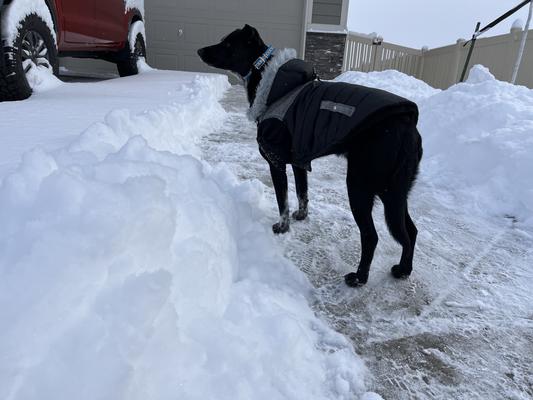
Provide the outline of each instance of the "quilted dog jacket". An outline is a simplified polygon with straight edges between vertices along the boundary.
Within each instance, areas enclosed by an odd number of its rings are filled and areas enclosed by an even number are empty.
[[[258,123],[258,141],[262,154],[278,168],[284,169],[286,164],[292,164],[311,171],[311,160],[327,155],[342,152],[343,146],[362,132],[367,131],[374,125],[396,115],[409,115],[415,125],[418,119],[418,108],[416,104],[404,98],[382,90],[340,82],[325,82],[317,80],[312,67],[304,61],[292,58],[283,51],[274,57],[263,73],[263,78],[257,91],[257,98],[249,112],[249,116]]]

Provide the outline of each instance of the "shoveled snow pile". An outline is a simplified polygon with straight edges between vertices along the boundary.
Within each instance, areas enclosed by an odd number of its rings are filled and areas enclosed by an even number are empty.
[[[440,89],[435,89],[424,82],[395,70],[389,70],[381,72],[374,72],[366,73],[354,71],[345,72],[335,79],[335,81],[341,81],[366,86],[373,87],[391,92],[416,102],[424,99],[440,92]]]
[[[480,214],[512,217],[522,226],[533,227],[533,180],[530,175],[533,170],[533,90],[496,80],[484,66],[474,66],[470,72],[467,82],[455,85],[444,91],[432,89],[422,82],[395,71],[386,71],[367,74],[349,73],[342,75],[339,79],[387,90],[417,102],[420,108],[419,128],[424,142],[424,157],[421,169],[421,178],[441,192],[439,197],[444,203],[448,198],[450,206],[455,207],[459,204],[464,208]]]
[[[197,153],[195,140],[221,123],[225,114],[217,101],[220,97],[221,77],[201,77],[185,101],[136,115],[120,110],[111,112],[104,121],[91,126],[69,146],[50,153],[38,148],[26,154],[17,170],[1,182],[0,193],[0,399],[76,399],[143,400],[188,399],[352,399],[363,392],[364,367],[346,340],[317,319],[309,306],[310,286],[303,274],[283,256],[268,226],[261,184],[254,181],[241,183],[223,167],[212,167],[192,155]]]

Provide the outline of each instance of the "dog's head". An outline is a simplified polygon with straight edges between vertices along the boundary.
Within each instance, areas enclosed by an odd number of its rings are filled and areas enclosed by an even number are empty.
[[[205,63],[213,67],[233,72],[243,76],[247,75],[256,59],[262,55],[266,47],[257,30],[249,25],[245,25],[242,29],[238,29],[232,32],[223,38],[220,43],[199,49],[198,54]]]

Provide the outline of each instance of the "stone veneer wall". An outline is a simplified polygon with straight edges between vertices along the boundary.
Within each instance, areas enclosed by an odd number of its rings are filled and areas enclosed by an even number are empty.
[[[342,73],[343,61],[347,35],[340,33],[329,33],[307,32],[305,55],[306,60],[313,63],[320,78],[326,80],[332,79]]]

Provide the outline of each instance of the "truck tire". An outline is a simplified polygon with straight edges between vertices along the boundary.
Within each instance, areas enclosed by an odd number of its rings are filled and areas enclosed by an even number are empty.
[[[4,47],[4,57],[5,64],[0,73],[0,101],[24,100],[32,94],[32,89],[28,81],[27,76],[31,69],[39,66],[49,69],[54,75],[58,75],[58,65],[56,44],[49,27],[37,14],[30,14],[20,23],[18,33],[13,45]]]
[[[135,40],[135,45],[133,51],[128,40],[122,55],[117,62],[117,68],[120,76],[122,77],[134,75],[138,74],[138,70],[137,61],[141,58],[146,58],[146,50],[144,38],[141,33],[137,33]]]

